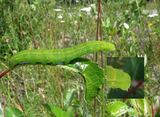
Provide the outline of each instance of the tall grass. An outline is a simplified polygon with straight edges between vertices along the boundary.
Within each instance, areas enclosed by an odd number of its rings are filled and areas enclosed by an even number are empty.
[[[87,12],[80,11],[81,8],[87,7],[86,4],[77,3],[76,5],[61,4],[51,1],[36,1],[32,4],[28,4],[27,1],[17,1],[10,2],[10,6],[6,6],[7,2],[3,4],[4,19],[6,24],[5,31],[0,34],[4,37],[0,39],[5,41],[4,36],[8,41],[0,43],[5,45],[7,49],[3,50],[0,56],[2,58],[0,61],[0,73],[7,68],[9,58],[17,51],[17,52],[28,49],[59,49],[76,45],[89,41],[94,41],[96,37],[97,20],[95,16],[88,15]],[[85,88],[83,79],[80,75],[73,72],[68,72],[67,70],[57,67],[36,65],[38,66],[24,66],[16,69],[5,76],[0,82],[0,96],[6,105],[16,107],[22,109],[20,105],[21,104],[27,116],[49,116],[49,114],[42,108],[41,103],[52,102],[58,104],[59,107],[63,107],[63,101],[68,90],[76,89],[76,94],[73,103],[81,105],[83,108],[84,86]],[[121,7],[126,4],[122,2],[115,2],[110,0],[106,3],[102,1],[102,21],[110,21],[107,28],[102,23],[103,31],[102,29],[103,40],[114,43],[116,47],[116,51],[111,53],[104,53],[107,55],[115,57],[124,56],[131,57],[147,55],[148,63],[147,69],[151,66],[159,67],[160,60],[159,59],[160,54],[159,49],[160,45],[159,38],[159,17],[150,18],[146,16],[141,16],[137,18],[137,23],[134,22],[135,18],[132,11],[129,9],[132,7]],[[94,114],[94,102],[88,105],[88,110],[91,115],[100,116],[105,115],[102,112],[102,106],[104,102],[102,99],[102,94],[106,100],[108,95],[101,93],[97,98],[96,109],[96,114]],[[130,13],[128,17],[129,30],[125,29],[123,25],[127,20],[125,14],[127,9]],[[153,3],[148,3],[147,6],[152,6],[158,9],[157,0]],[[94,61],[95,58],[93,53],[84,56]],[[139,15],[142,9],[150,9],[147,7],[138,8],[138,2],[137,5]],[[79,112],[75,111],[77,116],[82,116]],[[98,64],[101,60],[99,54],[98,56]],[[54,9],[62,9],[62,11],[54,11]],[[149,75],[152,70],[150,70],[145,73]],[[61,19],[57,17],[60,15],[64,17]],[[97,10],[98,8],[98,3],[96,2]],[[149,22],[154,25],[149,26]],[[149,80],[147,86],[149,86],[150,82]],[[20,103],[18,102],[17,97],[20,101]],[[152,79],[152,76],[148,77]],[[132,39],[135,38],[135,41]]]

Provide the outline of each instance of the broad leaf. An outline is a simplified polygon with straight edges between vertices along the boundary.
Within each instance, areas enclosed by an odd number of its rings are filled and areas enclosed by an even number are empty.
[[[108,104],[107,105],[107,114],[111,117],[116,117],[124,114],[128,112],[130,115],[136,115],[139,113],[137,111],[129,107],[125,104],[124,103],[119,101],[114,101],[116,102],[112,102]]]
[[[75,90],[76,89],[72,89],[71,91],[67,93],[66,98],[64,101],[64,106],[66,107],[70,105],[74,96]]]
[[[143,80],[144,78],[144,58],[142,57],[126,57],[125,60],[126,61],[124,67],[124,71],[130,75],[132,79],[133,81],[133,79],[137,81]]]
[[[68,108],[66,114],[67,112],[68,117],[74,117],[74,114],[72,108]]]
[[[123,90],[126,90],[130,87],[131,83],[131,79],[129,75],[121,70],[113,68],[114,67],[108,66],[107,67],[107,87],[112,88],[119,88]]]
[[[77,111],[78,110],[82,115],[83,113],[83,111],[80,105],[71,105],[68,109],[76,110]]]
[[[135,99],[131,99],[131,101],[135,109],[138,108],[139,108],[140,112],[141,115],[150,116],[151,116],[151,114],[150,103],[148,99],[144,98],[145,99]],[[136,101],[136,100],[137,100],[137,104]]]
[[[51,104],[41,104],[46,108],[57,117],[68,117],[67,113],[60,108]]]
[[[6,107],[5,114],[6,117],[25,117],[23,113],[18,109],[14,107]]]
[[[70,62],[69,65],[61,66],[61,67],[65,68],[70,69],[81,74],[85,79],[86,83],[86,87],[85,96],[86,100],[88,103],[94,99],[98,94],[102,85],[104,76],[104,70],[97,65],[99,64],[89,61],[88,59],[78,58],[79,59],[75,59]]]

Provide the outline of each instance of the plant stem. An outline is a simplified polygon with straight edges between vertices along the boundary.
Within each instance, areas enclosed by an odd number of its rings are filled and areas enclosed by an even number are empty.
[[[0,74],[0,78],[1,78],[11,70],[7,69]]]
[[[22,110],[25,116],[26,117],[26,115],[21,103],[17,96],[17,94],[15,90],[13,85],[12,84],[10,80],[9,81],[14,93],[15,93],[18,103],[19,101],[20,107]]]
[[[138,104],[137,99],[135,99],[137,107],[138,108],[136,108],[139,114],[139,117],[141,117],[140,114]]]
[[[27,12],[28,19],[28,20],[30,27],[31,32],[34,45],[34,48],[37,49],[34,37],[34,35],[32,27],[32,23],[31,22],[29,13],[28,14]],[[30,10],[27,0],[26,3],[28,7],[28,9],[30,13]],[[27,11],[27,9],[25,10]]]

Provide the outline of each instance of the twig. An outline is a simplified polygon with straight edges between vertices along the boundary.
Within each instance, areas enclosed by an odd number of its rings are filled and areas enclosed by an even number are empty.
[[[151,107],[152,109],[152,117],[154,117],[154,107],[153,109],[154,105],[154,102]]]
[[[143,84],[144,80],[144,79],[140,81],[134,88],[127,92],[127,94],[123,97],[123,101],[124,100],[130,96],[135,90]]]
[[[136,108],[139,114],[139,117],[140,117],[140,113],[137,101],[137,99],[135,99],[137,107],[138,108]]]
[[[97,27],[97,35],[96,39],[98,42],[98,37],[99,23],[99,16],[101,19],[101,14],[100,16],[101,12],[101,8],[100,4],[101,0],[99,0],[98,14]],[[96,101],[97,101],[95,97],[94,99],[94,115],[93,116],[95,117],[96,115]],[[97,51],[95,54],[95,62],[97,62]],[[100,21],[100,23],[101,23],[101,22]],[[100,33],[101,33],[101,32],[100,31]]]
[[[25,116],[26,117],[26,115],[21,103],[17,96],[17,94],[15,90],[13,85],[12,84],[10,80],[9,81],[14,93],[15,93],[17,100],[18,101],[23,112]]]
[[[12,70],[7,69],[0,74],[0,78],[1,78],[10,71]]]

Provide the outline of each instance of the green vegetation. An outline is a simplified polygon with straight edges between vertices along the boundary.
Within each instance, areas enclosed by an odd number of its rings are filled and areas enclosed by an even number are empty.
[[[115,116],[125,116],[134,115],[147,117],[148,116],[160,116],[160,96],[159,88],[160,78],[160,40],[159,42],[160,34],[160,20],[160,4],[159,0],[155,0],[148,2],[145,0],[117,0],[116,2],[113,0],[107,0],[108,2],[101,0],[101,14],[102,32],[98,35],[103,37],[103,41],[109,42],[115,44],[115,51],[104,51],[102,60],[99,52],[97,58],[95,53],[86,54],[82,57],[89,59],[74,60],[68,65],[47,66],[37,65],[24,66],[18,67],[0,79],[0,117],[4,115],[8,117],[15,115],[16,116],[43,117],[58,116],[56,117],[65,116],[72,117],[76,116],[80,117],[94,116],[92,117],[101,116],[106,117]],[[89,0],[86,4],[85,2],[73,4],[67,2],[52,0],[34,0],[28,4],[28,0],[0,0],[0,73],[8,68],[10,58],[16,53],[24,50],[43,49],[61,49],[66,48],[96,40],[97,32],[97,25],[98,21],[97,16],[99,3],[95,0]],[[112,85],[107,87],[107,74],[116,79],[116,81],[121,78],[108,73],[107,69],[107,57],[144,57],[144,85],[142,81],[137,82],[142,87],[144,86],[144,99],[107,99],[110,94],[110,87],[114,90],[118,90],[116,86]],[[90,80],[87,81],[86,77],[93,80],[92,75],[94,71],[89,69],[92,73],[84,72],[82,67],[92,65],[96,67],[98,72],[102,75],[100,84],[92,86],[98,91],[92,94],[92,90],[87,91],[88,87],[93,85],[87,84]],[[131,81],[127,81],[125,84],[118,88],[126,90]],[[111,73],[116,73],[119,77],[121,67],[120,67],[110,72]],[[129,63],[124,69],[132,69]],[[86,9],[80,10],[87,7],[91,9],[87,13]],[[122,60],[119,65],[125,64],[123,60]],[[133,78],[130,85],[133,86]],[[94,79],[93,84],[98,79]],[[152,13],[151,9],[156,11]],[[124,75],[128,76],[129,72]],[[132,89],[131,93],[135,93]],[[104,66],[101,66],[101,61]],[[95,60],[97,64],[93,62]]]

